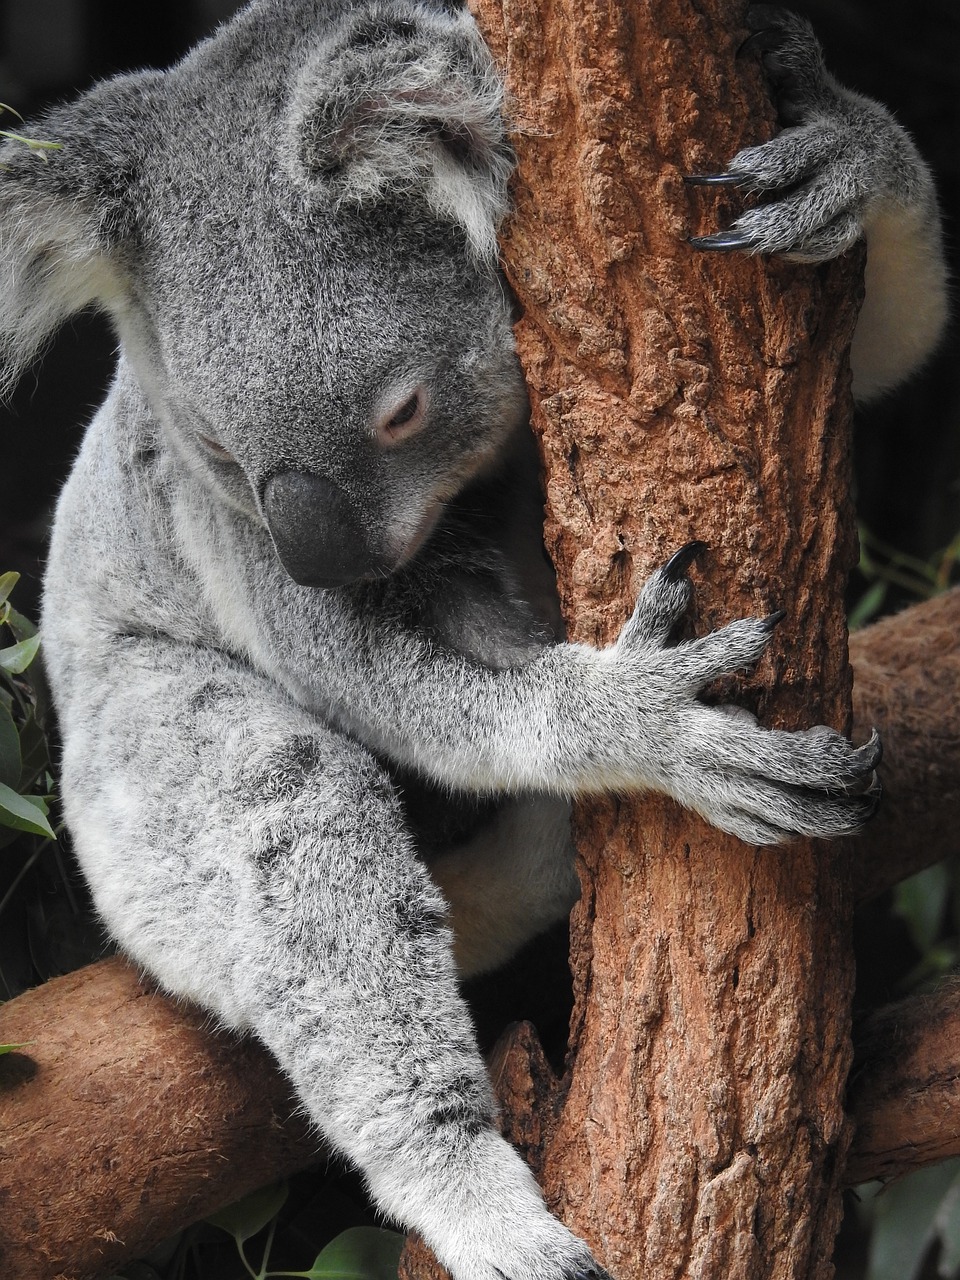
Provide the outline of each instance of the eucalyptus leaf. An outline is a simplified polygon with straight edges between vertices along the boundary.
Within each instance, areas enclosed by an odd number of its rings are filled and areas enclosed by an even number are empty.
[[[19,580],[20,576],[17,572],[5,572],[0,577],[0,604],[5,603]]]
[[[949,1280],[960,1272],[960,1172],[958,1172],[946,1193],[938,1209],[935,1224],[941,1243],[941,1250],[938,1262],[938,1273],[945,1280]]]
[[[4,784],[0,782],[0,825],[42,836],[55,839],[55,834],[47,819],[48,805],[42,797],[22,796]]]
[[[22,1043],[4,1044],[0,1044],[0,1056],[8,1054],[27,1047],[27,1041]]]
[[[17,788],[20,782],[22,769],[21,744],[20,736],[9,711],[0,705],[0,781],[11,788]]]
[[[259,1189],[207,1217],[205,1221],[223,1230],[241,1244],[259,1233],[277,1214],[283,1206],[288,1196],[287,1182],[280,1182]]]
[[[894,910],[905,922],[915,945],[923,956],[935,945],[943,921],[952,884],[951,874],[945,864],[941,862],[927,868],[897,885],[894,894]]]
[[[36,656],[40,643],[40,638],[38,634],[6,648],[0,650],[0,669],[4,670],[11,674],[20,674],[28,668]]]
[[[19,745],[21,756],[21,784],[23,791],[32,788],[36,780],[45,773],[49,764],[49,750],[45,734],[33,715],[30,715],[27,720],[21,727],[19,737]]]
[[[917,1280],[931,1246],[938,1237],[937,1218],[943,1202],[960,1170],[960,1161],[952,1160],[915,1172],[888,1187],[876,1198],[874,1228],[871,1236],[866,1275],[868,1280]]]
[[[406,1238],[400,1233],[374,1227],[354,1227],[340,1234],[322,1250],[305,1276],[305,1280],[397,1280],[399,1262]]]
[[[37,628],[35,624],[11,606],[8,611],[5,621],[18,641],[29,639],[37,635]]]

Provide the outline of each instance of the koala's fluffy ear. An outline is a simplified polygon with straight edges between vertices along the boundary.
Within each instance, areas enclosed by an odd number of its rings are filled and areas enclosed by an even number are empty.
[[[131,218],[129,192],[137,166],[137,150],[146,145],[139,119],[144,113],[146,75],[105,82],[74,104],[53,110],[37,122],[14,130],[44,145],[34,148],[21,141],[7,141],[0,150],[0,392],[5,393],[63,320],[91,304],[114,310],[124,290],[118,249],[129,232]]]
[[[356,11],[316,49],[297,80],[288,119],[287,142],[288,165],[299,178],[318,186],[339,202],[361,204],[388,198],[421,196],[438,217],[461,224],[477,257],[492,259],[496,249],[496,228],[508,208],[507,185],[515,160],[506,139],[503,118],[503,88],[489,54],[466,10],[451,10],[408,0],[383,0]]]

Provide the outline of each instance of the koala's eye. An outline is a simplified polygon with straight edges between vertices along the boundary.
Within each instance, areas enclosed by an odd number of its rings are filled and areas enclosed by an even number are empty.
[[[200,442],[206,450],[219,460],[226,462],[235,463],[236,459],[227,449],[211,438],[201,435],[199,438]]]
[[[400,403],[390,408],[378,420],[376,429],[379,442],[386,447],[398,445],[415,434],[426,424],[426,392],[423,387],[419,387]]]

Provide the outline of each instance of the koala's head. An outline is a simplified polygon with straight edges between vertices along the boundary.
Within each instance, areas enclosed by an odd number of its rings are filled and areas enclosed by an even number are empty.
[[[510,301],[496,267],[495,230],[504,212],[511,157],[503,133],[500,84],[467,12],[438,0],[386,0],[358,5],[302,0],[259,0],[174,69],[111,80],[38,122],[29,134],[58,147],[37,152],[10,143],[0,155],[0,262],[8,279],[0,305],[0,350],[13,377],[65,316],[91,304],[110,313],[150,407],[181,459],[219,499],[267,525],[283,565],[303,585],[333,586],[390,572],[410,559],[435,527],[445,504],[490,463],[525,412],[525,396],[513,349]]]

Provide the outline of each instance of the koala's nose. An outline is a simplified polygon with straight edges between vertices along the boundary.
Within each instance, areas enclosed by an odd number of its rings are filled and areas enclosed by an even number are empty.
[[[360,517],[347,495],[335,483],[324,477],[296,471],[288,471],[273,476],[265,485],[263,503],[266,521],[280,560],[288,574],[300,585],[327,588],[342,586],[366,577],[383,566],[369,548]]]

